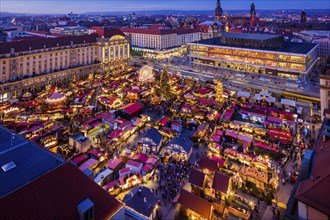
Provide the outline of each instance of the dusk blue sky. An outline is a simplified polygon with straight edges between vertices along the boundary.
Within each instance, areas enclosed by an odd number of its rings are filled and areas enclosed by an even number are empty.
[[[216,2],[216,0],[31,0],[0,0],[1,11],[6,12],[35,13],[67,13],[71,11],[75,13],[92,12],[119,11],[159,10],[169,9],[182,10],[214,10]],[[325,9],[330,8],[330,0],[254,0],[257,10],[268,9]],[[248,9],[251,2],[251,0],[221,0],[221,4],[224,11],[228,10],[243,9]]]

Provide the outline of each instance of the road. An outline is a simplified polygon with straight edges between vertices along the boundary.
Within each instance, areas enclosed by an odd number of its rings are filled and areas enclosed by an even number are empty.
[[[319,90],[319,86],[313,86],[308,84],[300,85],[294,81],[290,80],[280,79],[276,77],[269,76],[256,74],[252,73],[246,73],[239,71],[232,71],[227,69],[211,67],[204,67],[198,66],[197,68],[192,66],[186,62],[179,62],[179,66],[174,65],[169,62],[149,62],[149,65],[153,65],[156,70],[161,70],[165,64],[167,65],[168,71],[176,74],[180,73],[183,77],[188,76],[198,78],[202,80],[213,80],[214,77],[221,79],[225,85],[234,84],[234,85],[247,87],[255,89],[268,89],[269,92],[281,94],[285,91],[312,96],[318,98],[320,97]]]

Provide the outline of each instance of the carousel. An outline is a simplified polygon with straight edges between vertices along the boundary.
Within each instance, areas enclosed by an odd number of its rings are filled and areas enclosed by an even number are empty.
[[[24,93],[22,96],[22,100],[30,100],[32,97],[32,93],[28,92]]]
[[[153,67],[152,67],[148,65],[145,65],[139,69],[138,72],[138,79],[140,83],[147,83],[154,82],[155,80],[155,78],[153,72]]]
[[[66,97],[62,94],[58,92],[54,92],[53,94],[48,97],[45,101],[47,104],[55,105],[63,103],[66,99]]]

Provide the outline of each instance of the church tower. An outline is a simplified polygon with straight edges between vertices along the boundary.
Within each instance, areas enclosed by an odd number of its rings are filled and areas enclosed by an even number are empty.
[[[255,28],[255,27],[259,26],[259,20],[256,16],[256,9],[254,3],[255,2],[252,2],[250,8],[250,23],[249,27],[251,28]]]
[[[306,11],[305,13],[304,9],[301,13],[301,23],[303,23],[307,21]]]
[[[256,17],[256,12],[254,2],[252,2],[250,8],[250,18]]]
[[[222,9],[220,4],[220,0],[217,0],[217,2],[215,12],[215,20],[218,21],[222,18]]]

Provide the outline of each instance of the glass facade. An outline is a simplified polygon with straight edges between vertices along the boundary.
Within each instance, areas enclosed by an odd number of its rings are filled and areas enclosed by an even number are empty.
[[[257,50],[249,50],[237,48],[218,47],[199,45],[189,45],[189,53],[193,63],[215,66],[216,67],[230,68],[230,69],[274,75],[269,69],[276,69],[279,71],[275,74],[284,77],[295,79],[301,76],[313,63],[317,58],[316,49],[307,55],[300,54],[302,55],[285,53]],[[291,77],[290,75],[296,75]]]

